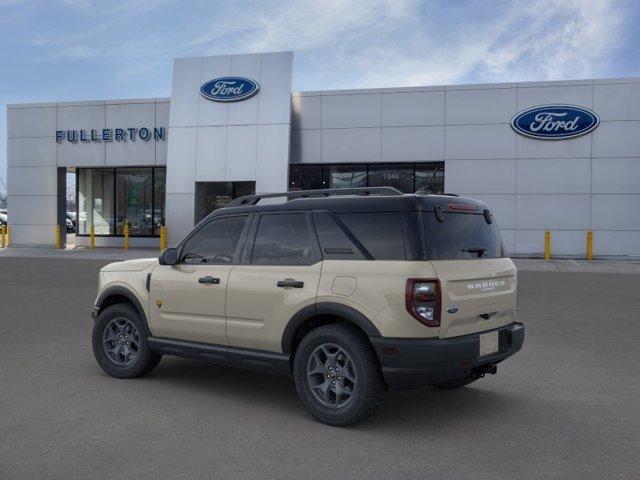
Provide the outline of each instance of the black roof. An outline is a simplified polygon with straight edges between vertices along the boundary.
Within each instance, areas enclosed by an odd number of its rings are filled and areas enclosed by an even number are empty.
[[[474,206],[478,214],[488,207],[483,202],[455,195],[436,195],[402,194],[396,191],[397,193],[377,195],[379,194],[349,195],[339,194],[327,196],[312,196],[287,199],[287,194],[300,194],[300,192],[290,192],[279,194],[271,194],[265,197],[269,199],[279,196],[285,200],[278,203],[262,203],[258,200],[255,204],[251,204],[258,196],[249,196],[250,202],[244,205],[238,198],[230,204],[211,213],[207,218],[230,213],[248,213],[274,211],[293,211],[326,210],[338,213],[350,213],[392,211],[433,211],[437,205],[444,211],[465,211],[460,206]]]

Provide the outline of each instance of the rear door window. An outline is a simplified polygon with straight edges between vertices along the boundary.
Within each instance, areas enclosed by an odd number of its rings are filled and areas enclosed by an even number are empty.
[[[260,218],[252,253],[251,263],[261,265],[310,265],[316,262],[316,258],[306,214],[302,213],[285,214],[263,214]]]
[[[402,224],[402,217],[400,212],[376,212],[372,213],[356,213],[338,214],[337,216],[350,231],[371,255],[376,260],[406,260],[405,248]]]
[[[500,234],[495,221],[490,224],[486,221],[485,216],[481,214],[450,212],[443,212],[443,221],[440,223],[433,212],[424,212],[423,217],[426,231],[428,259],[435,260],[473,259],[499,258],[505,256]]]

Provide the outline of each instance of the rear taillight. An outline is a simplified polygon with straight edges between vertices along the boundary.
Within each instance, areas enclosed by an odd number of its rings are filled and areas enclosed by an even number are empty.
[[[438,280],[407,279],[405,297],[407,310],[412,316],[425,325],[432,327],[436,327],[440,326],[440,284]]]

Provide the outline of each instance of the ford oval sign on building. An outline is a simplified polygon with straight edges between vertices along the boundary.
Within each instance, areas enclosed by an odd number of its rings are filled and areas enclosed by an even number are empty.
[[[571,105],[545,105],[528,109],[517,114],[511,121],[512,128],[518,133],[527,137],[546,140],[559,140],[578,137],[594,130],[599,125],[599,118],[595,113],[585,108]]]
[[[231,102],[245,100],[255,95],[259,90],[259,86],[257,82],[248,78],[236,77],[221,77],[209,81],[202,85],[200,91],[202,95],[209,100],[221,102]]]

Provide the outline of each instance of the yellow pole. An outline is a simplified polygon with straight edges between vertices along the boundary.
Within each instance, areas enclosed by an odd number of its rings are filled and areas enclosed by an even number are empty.
[[[0,244],[1,248],[4,248],[5,246],[5,225],[1,225],[3,226],[0,226]]]
[[[163,251],[166,249],[166,228],[165,226],[161,226],[160,229],[160,250]]]
[[[544,253],[544,259],[546,260],[550,260],[551,258],[551,232],[549,231],[545,231]]]
[[[90,248],[93,250],[95,247],[95,229],[93,223],[90,227]]]
[[[589,261],[593,260],[593,233],[590,229],[587,233],[587,260]]]
[[[60,225],[56,225],[55,231],[56,239],[56,249],[60,249],[61,247],[62,242],[61,235],[61,229]]]
[[[125,251],[128,251],[129,249],[129,227],[127,222],[125,220],[124,229],[124,247]]]

